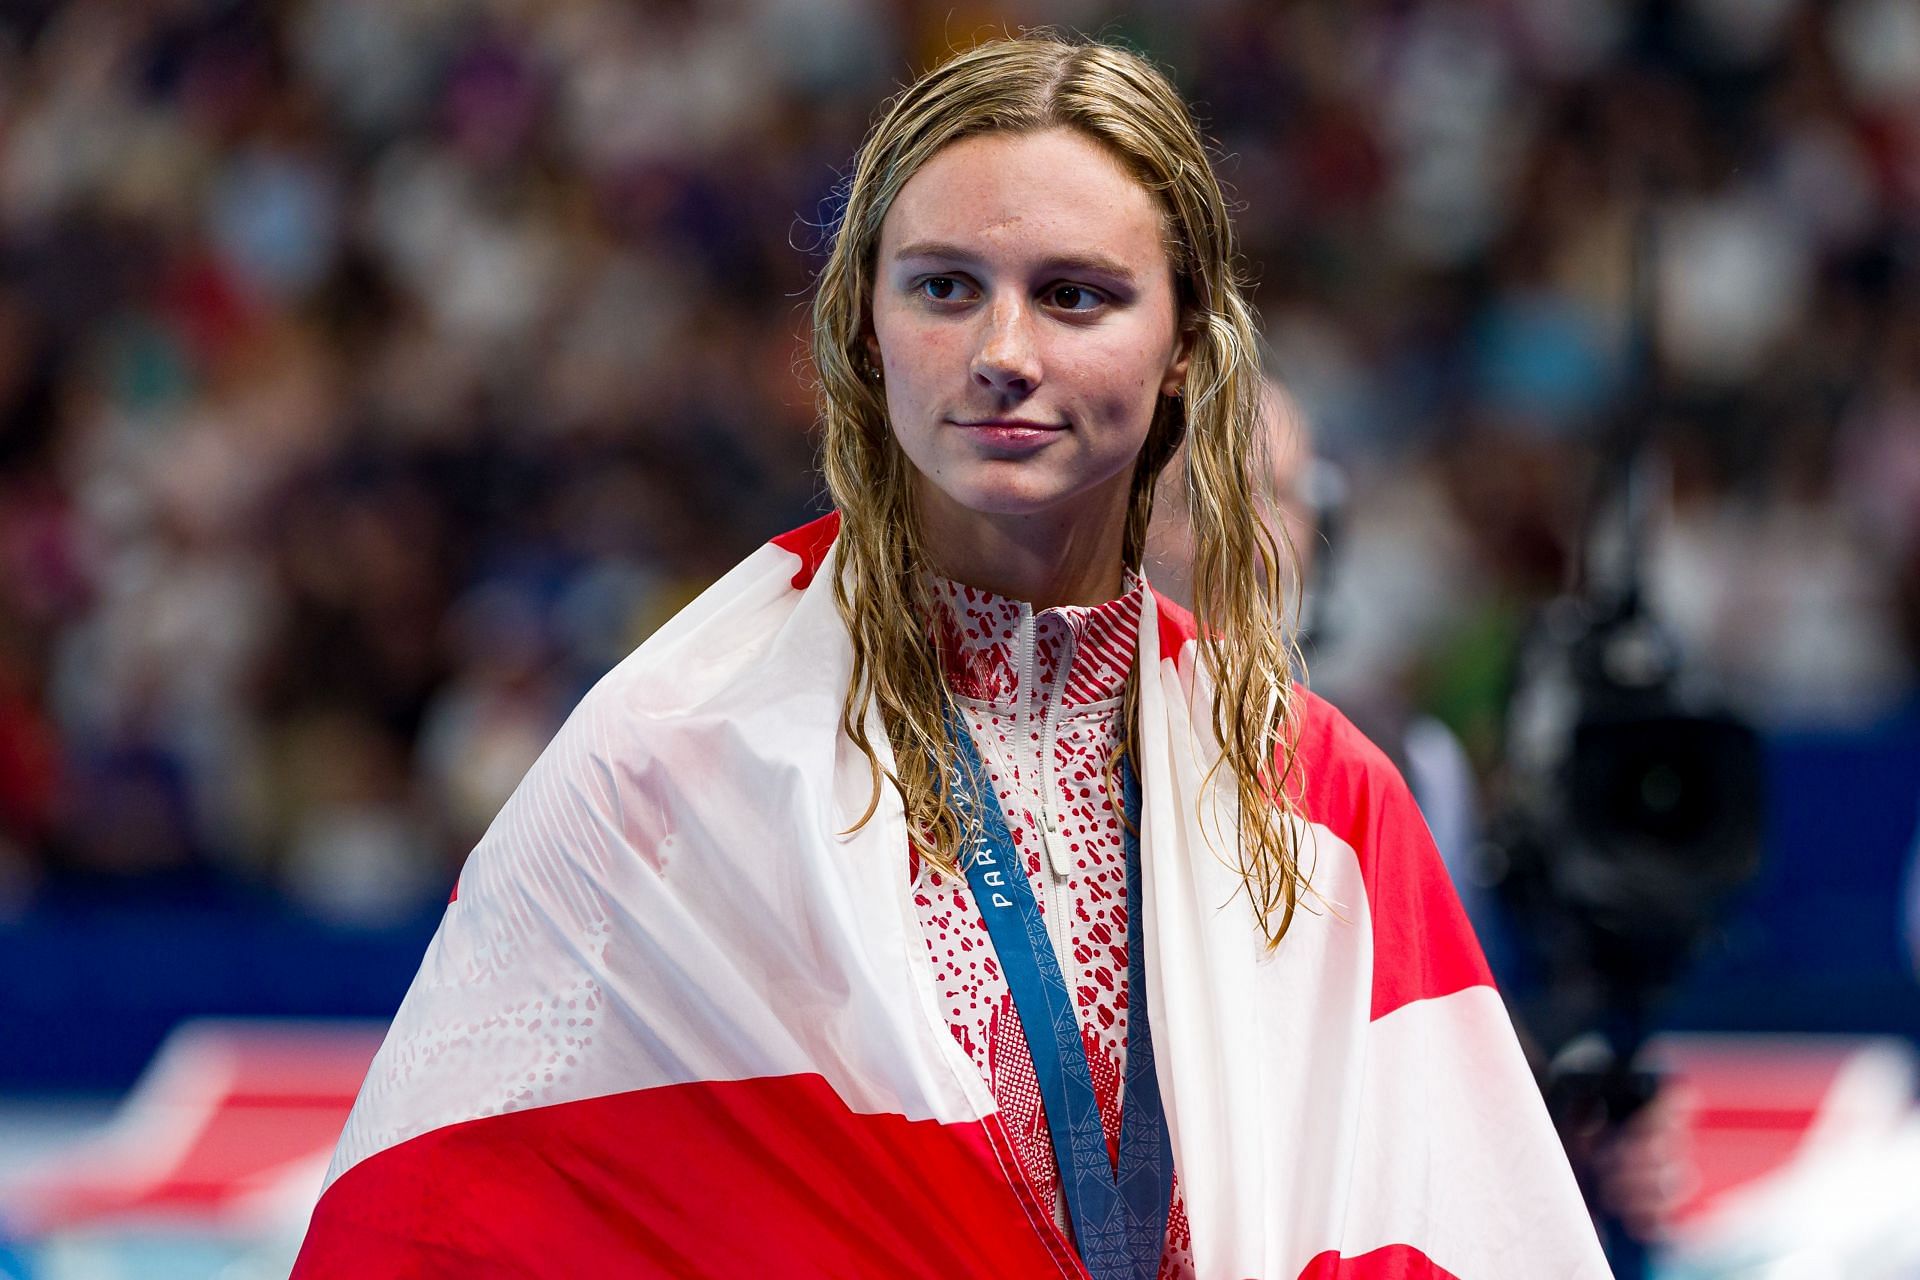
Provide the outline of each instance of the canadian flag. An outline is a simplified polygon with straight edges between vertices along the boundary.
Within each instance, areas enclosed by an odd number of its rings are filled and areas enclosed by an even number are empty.
[[[988,1086],[944,1024],[910,892],[905,821],[896,801],[856,828],[870,796],[867,763],[838,728],[853,653],[830,588],[836,516],[764,545],[650,639],[587,695],[479,844],[346,1124],[294,1273],[298,1280],[366,1276],[1037,1277],[1087,1274],[1013,1158]],[[1138,643],[1144,938],[1160,1082],[1199,1276],[1327,1280],[1570,1280],[1609,1273],[1498,996],[1415,806],[1391,765],[1332,708],[1303,692],[1296,801],[1314,891],[1278,949],[1266,948],[1234,871],[1232,794],[1203,783],[1213,755],[1206,674],[1196,668],[1191,618],[1150,597]]]

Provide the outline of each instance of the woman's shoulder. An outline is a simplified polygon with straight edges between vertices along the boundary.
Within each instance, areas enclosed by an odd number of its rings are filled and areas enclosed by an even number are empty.
[[[1290,703],[1277,760],[1291,807],[1303,817],[1343,832],[1367,812],[1413,802],[1394,762],[1332,703],[1297,681],[1290,690]],[[1183,673],[1199,658],[1193,646],[1200,636],[1193,613],[1157,590],[1154,594],[1159,654],[1162,661],[1172,661]]]
[[[1322,697],[1296,685],[1293,712],[1294,751],[1284,785],[1295,813],[1318,829],[1329,833],[1353,851],[1364,887],[1375,941],[1374,1018],[1408,1002],[1492,982],[1486,964],[1422,815],[1397,766],[1343,712]]]
[[[1390,757],[1329,700],[1298,683],[1293,687],[1292,726],[1293,758],[1298,768],[1311,778],[1307,793],[1323,808],[1339,799],[1350,805],[1371,796],[1380,800],[1407,790],[1402,775]]]
[[[1354,848],[1369,874],[1388,852],[1411,853],[1410,846],[1431,844],[1424,821],[1400,771],[1391,758],[1330,701],[1299,684],[1294,685],[1287,735],[1277,759],[1290,808],[1300,817],[1333,833]]]
[[[635,715],[657,722],[671,722],[719,702],[730,704],[751,693],[741,686],[754,685],[763,696],[808,686],[805,678],[830,646],[836,623],[829,592],[810,590],[835,541],[839,526],[838,513],[831,513],[796,529],[771,537],[665,622],[597,684],[584,703],[590,710]]]
[[[833,648],[838,623],[829,594],[810,587],[832,541],[830,524],[818,523],[765,543],[659,629],[586,692],[509,798],[483,842],[485,857],[519,869],[559,855],[592,868],[615,865],[631,852],[653,866],[676,828],[703,830],[738,821],[740,812],[774,813],[769,796],[814,795],[829,789],[846,662]],[[722,853],[750,858],[779,844],[771,838],[727,847]]]
[[[765,542],[661,626],[583,693],[519,788],[537,794],[543,785],[596,813],[615,815],[635,788],[658,792],[678,784],[698,762],[743,749],[756,759],[774,760],[797,733],[817,721],[835,724],[841,692],[832,681],[830,600],[801,604],[832,543],[838,521],[831,516]]]
[[[1289,786],[1289,795],[1297,804],[1304,799],[1323,809],[1338,796],[1350,802],[1358,795],[1406,790],[1394,762],[1331,702],[1298,682],[1292,688],[1287,728],[1279,759],[1292,784],[1311,776],[1310,794],[1303,796]],[[1195,657],[1186,647],[1200,636],[1194,614],[1158,590],[1154,595],[1159,655],[1184,669]]]

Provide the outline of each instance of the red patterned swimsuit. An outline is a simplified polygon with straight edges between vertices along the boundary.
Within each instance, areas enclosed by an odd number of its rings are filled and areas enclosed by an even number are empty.
[[[1064,606],[1036,613],[1023,603],[945,581],[936,583],[935,641],[1028,872],[1075,1004],[1110,1151],[1117,1151],[1128,1021],[1128,953],[1125,863],[1120,817],[1106,786],[1106,769],[1122,732],[1122,700],[1136,645],[1145,582],[1130,574],[1122,596],[1101,606]],[[916,862],[913,868],[916,903],[950,1029],[986,1077],[1029,1180],[1064,1229],[1067,1213],[1031,1057],[987,931],[965,883]],[[1176,1181],[1160,1275],[1164,1279],[1193,1276],[1189,1232]]]

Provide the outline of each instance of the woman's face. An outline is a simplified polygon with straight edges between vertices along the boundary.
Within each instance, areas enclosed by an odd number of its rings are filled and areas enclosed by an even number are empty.
[[[920,507],[933,530],[952,529],[972,516],[1051,516],[1102,523],[1123,519],[1133,464],[1145,440],[1159,397],[1178,390],[1187,365],[1159,208],[1153,196],[1101,147],[1072,129],[1025,134],[986,134],[964,139],[936,153],[902,187],[883,222],[876,264],[870,346],[881,365],[891,429],[919,474]]]

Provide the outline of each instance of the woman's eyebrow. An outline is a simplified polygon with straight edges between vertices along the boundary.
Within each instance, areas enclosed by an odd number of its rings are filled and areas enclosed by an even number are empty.
[[[928,258],[972,263],[980,261],[978,256],[954,244],[934,241],[921,241],[904,246],[897,250],[893,256],[897,260],[919,259]]]
[[[1085,272],[1104,276],[1119,284],[1129,286],[1137,282],[1137,273],[1130,267],[1116,259],[1099,253],[1083,252],[1057,255],[1045,259],[1038,266],[1042,274],[1064,273],[1069,274]],[[934,241],[921,241],[900,247],[893,256],[896,261],[926,259],[973,264],[983,261],[979,255],[953,243]]]

